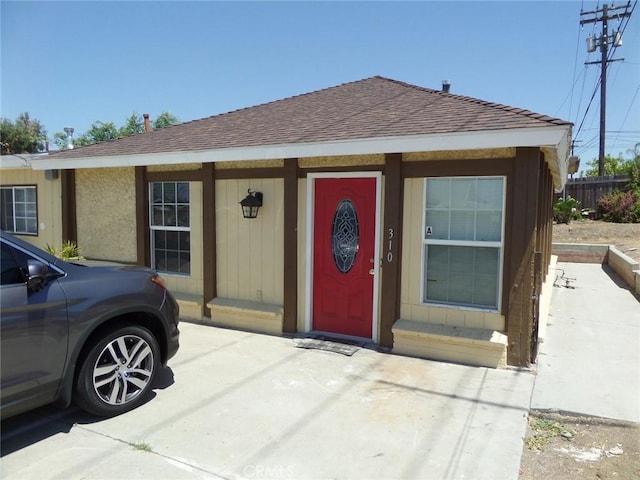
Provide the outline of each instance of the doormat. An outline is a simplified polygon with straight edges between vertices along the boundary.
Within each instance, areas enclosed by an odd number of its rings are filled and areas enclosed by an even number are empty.
[[[361,346],[341,343],[320,339],[307,338],[299,339],[294,340],[294,346],[298,348],[322,350],[349,356],[351,356],[359,350]]]

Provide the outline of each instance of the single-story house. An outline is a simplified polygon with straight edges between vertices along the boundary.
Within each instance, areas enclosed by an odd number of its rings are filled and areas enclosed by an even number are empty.
[[[565,120],[378,76],[112,141],[56,153],[30,161],[33,172],[42,171],[59,186],[59,215],[60,239],[76,241],[85,257],[150,266],[160,271],[181,302],[183,315],[219,325],[277,334],[319,332],[338,338],[366,340],[396,353],[483,366],[527,366],[535,361],[541,288],[548,273],[551,256],[552,200],[566,183],[572,125]],[[12,169],[3,169],[2,185],[43,187],[35,181],[9,179]],[[261,204],[255,218],[244,218],[241,202]]]

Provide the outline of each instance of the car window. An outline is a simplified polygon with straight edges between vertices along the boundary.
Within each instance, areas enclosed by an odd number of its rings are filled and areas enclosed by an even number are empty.
[[[1,243],[0,272],[0,285],[4,285],[21,284],[26,282],[25,271],[18,262],[14,254],[15,250],[5,243]]]

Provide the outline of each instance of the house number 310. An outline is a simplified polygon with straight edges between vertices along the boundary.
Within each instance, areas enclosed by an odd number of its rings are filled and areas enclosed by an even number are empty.
[[[388,232],[388,249],[386,257],[387,258],[387,262],[390,263],[393,261],[393,254],[392,250],[394,234],[394,229],[389,227]]]

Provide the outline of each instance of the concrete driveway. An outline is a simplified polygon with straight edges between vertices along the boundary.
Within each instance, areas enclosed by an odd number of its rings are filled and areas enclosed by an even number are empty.
[[[390,355],[363,348],[352,355],[296,348],[296,340],[182,323],[181,350],[163,373],[154,397],[139,409],[112,419],[95,419],[73,408],[62,411],[47,407],[2,422],[2,452],[0,476],[4,479],[209,479],[392,479],[407,478],[434,479],[517,479],[534,376],[527,372],[469,367]]]

